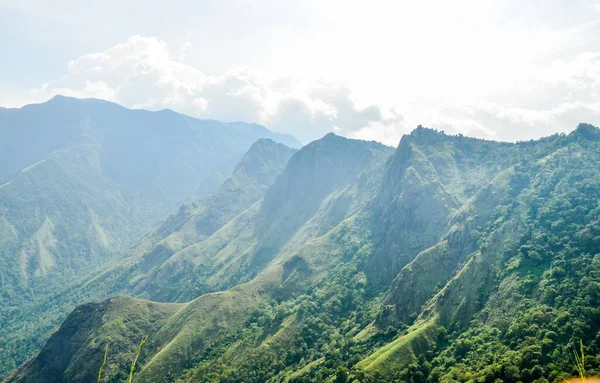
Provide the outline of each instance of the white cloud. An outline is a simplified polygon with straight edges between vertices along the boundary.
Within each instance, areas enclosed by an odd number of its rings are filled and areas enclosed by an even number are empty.
[[[319,137],[337,127],[338,133],[349,135],[374,123],[389,125],[402,116],[384,111],[373,105],[362,108],[357,107],[348,88],[340,84],[299,81],[292,78],[267,78],[249,69],[242,69],[229,72],[221,76],[208,76],[201,71],[182,62],[170,52],[165,42],[155,37],[132,36],[125,43],[116,45],[102,52],[86,54],[68,63],[68,73],[63,77],[47,82],[32,92],[39,98],[47,98],[57,94],[79,97],[92,97],[108,99],[130,107],[154,109],[169,108],[198,117],[230,121],[234,120],[259,122],[275,130],[293,134],[305,142]],[[183,50],[191,49],[186,45]]]
[[[540,83],[536,90],[538,91],[541,97],[547,97],[552,103],[552,107],[565,103],[588,103],[592,104],[600,102],[600,52],[584,52],[569,60],[563,59],[553,61],[549,67],[540,70],[538,77]]]
[[[357,131],[351,133],[349,137],[353,138],[372,141],[378,141],[393,147],[397,146],[403,134],[410,133],[412,127],[407,126],[401,121],[390,123],[381,122],[377,121],[378,122],[372,122]]]
[[[427,125],[453,133],[459,133],[491,139],[497,139],[507,141],[516,141],[537,138],[561,132],[567,132],[576,128],[579,123],[584,122],[600,125],[600,102],[591,103],[579,102],[570,102],[562,103],[550,109],[538,110],[503,106],[495,103],[483,103],[459,106],[447,106],[440,109],[436,117],[431,120]]]
[[[587,52],[577,55],[573,61],[567,61],[563,59],[554,61],[551,66],[542,70],[539,76],[540,80],[555,86],[561,84],[565,84],[572,88],[578,88],[597,87],[600,82],[600,53],[596,52]]]
[[[153,109],[168,108],[197,117],[222,120],[258,122],[276,131],[293,134],[304,142],[318,138],[331,131],[351,137],[379,141],[396,146],[401,136],[420,124],[449,132],[508,141],[528,139],[574,129],[579,122],[600,123],[600,100],[598,92],[600,85],[600,52],[585,52],[568,59],[555,60],[545,67],[540,67],[528,81],[522,81],[509,93],[505,93],[496,99],[487,98],[474,102],[458,96],[451,105],[439,99],[423,85],[414,102],[406,102],[410,92],[400,87],[396,90],[404,102],[400,113],[396,104],[393,108],[372,103],[362,94],[355,94],[345,82],[301,79],[288,76],[269,77],[248,68],[233,70],[219,76],[211,76],[196,68],[183,62],[182,57],[193,48],[187,43],[173,54],[165,42],[157,38],[137,35],[104,51],[84,55],[69,62],[67,74],[44,84],[32,91],[37,100],[46,99],[56,94],[107,99],[129,107]]]
[[[503,102],[485,101],[456,103],[443,105],[433,111],[420,122],[427,125],[453,133],[457,133],[507,141],[525,140],[573,130],[579,123],[584,122],[600,125],[600,52],[584,52],[567,59],[552,60],[547,66],[541,66],[535,76],[519,85]]]

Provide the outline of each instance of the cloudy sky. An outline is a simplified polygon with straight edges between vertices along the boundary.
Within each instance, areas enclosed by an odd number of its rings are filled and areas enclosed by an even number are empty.
[[[13,107],[44,101],[56,94],[102,98],[130,107],[153,109],[168,108],[201,118],[258,122],[276,131],[293,134],[305,143],[332,131],[350,137],[377,140],[395,146],[401,136],[420,124],[450,132],[500,140],[524,140],[574,129],[579,121],[600,125],[600,0],[545,0],[363,1],[341,0],[187,0],[183,1],[129,0],[80,1],[76,0],[0,0],[0,51],[4,52],[0,66],[0,106]]]

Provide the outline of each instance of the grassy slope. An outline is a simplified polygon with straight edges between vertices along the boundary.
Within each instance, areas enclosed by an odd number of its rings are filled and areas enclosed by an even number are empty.
[[[88,304],[80,306],[70,314],[60,328],[48,341],[39,355],[14,374],[10,379],[15,381],[28,382],[94,381],[101,363],[105,345],[109,347],[108,363],[104,371],[105,376],[109,376],[119,369],[127,370],[127,360],[132,360],[139,341],[146,334],[155,332],[173,315],[185,308],[184,304],[160,304],[128,297],[115,297],[103,302]]]
[[[219,172],[231,172],[246,150],[260,137],[268,137],[296,144],[292,138],[275,134],[258,125],[198,120],[169,111],[152,112],[141,110],[130,110],[102,100],[81,100],[63,97],[57,97],[45,103],[0,111],[0,257],[0,377],[15,368],[36,350],[48,335],[48,328],[56,324],[57,312],[85,301],[73,298],[65,307],[61,291],[73,288],[83,276],[94,271],[128,250],[142,234],[156,224],[183,202],[194,199],[201,185],[210,184],[209,179]],[[31,323],[39,308],[44,318],[37,324]],[[280,155],[289,157],[288,149],[282,149]],[[220,225],[218,220],[209,225]]]
[[[321,271],[327,269],[329,264],[335,260],[336,246],[326,237],[339,230],[338,225],[346,218],[350,219],[369,199],[363,194],[379,183],[371,177],[381,173],[373,170],[382,167],[391,150],[379,144],[354,142],[338,137],[327,137],[331,142],[322,145],[344,146],[347,140],[354,148],[343,155],[355,155],[355,165],[343,177],[333,178],[328,188],[314,191],[312,202],[313,217],[301,217],[301,222],[294,224],[287,244],[280,244],[280,252],[271,254],[269,259],[262,260],[258,266],[266,270],[250,283],[237,287],[228,292],[207,294],[196,299],[174,317],[151,339],[149,347],[160,347],[161,350],[141,373],[161,374],[164,366],[172,365],[181,353],[188,356],[202,352],[202,347],[197,344],[198,334],[210,334],[218,339],[224,337],[229,331],[246,323],[249,315],[257,309],[260,303],[277,296],[286,296],[306,286],[311,277],[318,278],[322,277]],[[268,223],[261,206],[271,203],[266,197],[264,202],[255,205],[225,225],[210,236],[192,247],[202,246],[203,251],[193,252],[194,261],[198,263],[200,257],[213,261],[222,257],[222,247],[217,241],[228,241],[225,249],[240,243],[240,248],[246,245],[241,232],[254,230],[255,226],[262,225],[259,229],[262,236],[254,240],[258,248],[271,246],[274,230],[280,230],[281,225]],[[236,252],[230,252],[235,258],[227,263],[238,270],[248,270],[249,263]],[[275,210],[281,213],[271,216],[274,221],[295,219],[299,216],[295,210],[282,211],[275,205]],[[326,146],[322,149],[309,146],[307,150],[322,150],[322,156],[317,158],[328,161],[327,157],[334,158],[337,153]],[[316,163],[308,175],[314,171],[331,172],[332,168]],[[165,263],[180,262],[180,254],[176,253]],[[284,173],[277,182],[287,182],[286,177],[294,179],[293,173],[288,175]],[[314,155],[300,160],[310,162],[315,159]],[[237,277],[234,270],[226,277],[233,278]],[[249,273],[257,273],[261,270],[250,269]],[[254,251],[254,259],[262,253]],[[252,220],[252,214],[259,215]],[[361,185],[361,190],[357,190],[357,185]],[[183,267],[186,272],[194,272]]]
[[[172,301],[192,298],[203,292],[222,290],[249,281],[272,263],[292,255],[312,239],[323,235],[340,222],[358,211],[366,202],[377,182],[369,179],[367,171],[382,165],[391,150],[379,144],[353,142],[340,137],[326,137],[322,142],[318,141],[308,145],[291,158],[290,162],[263,199],[233,219],[209,237],[184,247],[172,255],[147,277],[143,291],[137,290],[136,294],[153,299]],[[340,165],[334,167],[328,162],[334,160],[346,167],[346,174],[334,175],[335,171]],[[302,179],[303,177],[320,177],[328,182]],[[285,198],[285,203],[279,203],[283,193],[296,193]],[[163,288],[167,285],[174,285],[176,292],[170,292]],[[347,152],[339,153],[340,148]]]
[[[578,336],[593,344],[600,312],[596,309],[599,292],[597,249],[599,213],[597,194],[600,190],[598,130],[582,125],[574,134],[514,145],[489,143],[420,130],[406,140],[384,171],[385,156],[351,177],[330,180],[328,192],[319,189],[296,191],[293,180],[321,179],[309,150],[299,153],[287,168],[296,170],[280,177],[271,201],[268,197],[215,233],[224,244],[228,238],[246,251],[228,253],[241,265],[270,245],[278,245],[256,278],[227,291],[202,295],[176,314],[156,332],[138,379],[142,381],[271,382],[329,382],[352,366],[349,377],[363,382],[410,381],[494,381],[555,381],[568,376],[568,365],[557,362],[567,359],[568,345]],[[388,254],[396,268],[405,263],[386,294],[373,293],[390,272],[381,266],[383,251],[375,241],[380,239],[389,245]],[[416,228],[427,223],[427,211],[437,220],[446,212],[442,222],[433,221],[420,242]],[[237,238],[250,224],[252,247]],[[261,221],[263,212],[277,213],[275,223]],[[558,352],[541,354],[543,345],[556,345]],[[391,223],[384,235],[382,222]],[[397,250],[408,239],[408,249]],[[34,367],[23,374],[36,374]],[[574,322],[565,325],[565,315]],[[570,271],[576,279],[564,277]]]

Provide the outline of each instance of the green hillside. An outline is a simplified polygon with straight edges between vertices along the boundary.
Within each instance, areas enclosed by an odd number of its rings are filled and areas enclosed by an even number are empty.
[[[259,201],[250,204],[216,230],[194,233],[191,246],[150,256],[131,255],[123,273],[108,272],[85,283],[78,291],[97,291],[98,280],[110,288],[109,294],[131,293],[138,298],[115,298],[96,304],[93,316],[86,304],[73,312],[36,357],[6,381],[11,382],[34,382],[42,376],[49,381],[68,382],[94,379],[106,343],[110,351],[103,382],[122,382],[142,334],[149,334],[134,382],[362,382],[515,382],[531,383],[558,382],[577,374],[570,355],[581,340],[585,346],[587,374],[600,374],[600,162],[600,129],[582,123],[574,132],[528,142],[500,143],[450,135],[420,127],[402,139],[396,152],[382,145],[328,135],[296,152]],[[178,243],[192,231],[183,227],[166,233]],[[139,298],[188,303],[150,303]],[[121,300],[129,300],[126,310],[119,308]]]
[[[40,335],[29,326],[40,318],[26,316],[28,311],[65,289],[70,289],[84,277],[129,251],[145,233],[178,208],[182,203],[197,200],[198,196],[214,189],[229,175],[251,145],[260,138],[270,138],[299,145],[293,138],[273,133],[258,125],[199,120],[169,111],[153,112],[127,109],[105,101],[90,99],[83,100],[58,96],[43,104],[29,105],[19,109],[0,109],[0,377],[19,365],[45,341],[47,334]],[[51,310],[59,311],[63,301],[55,299]],[[282,145],[279,156],[288,156],[288,149]],[[85,300],[74,300],[78,305]]]

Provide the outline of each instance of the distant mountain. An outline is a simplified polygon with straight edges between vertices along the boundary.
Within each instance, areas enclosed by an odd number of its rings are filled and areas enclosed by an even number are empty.
[[[0,180],[9,181],[11,176],[59,151],[64,150],[75,144],[90,142],[98,146],[104,173],[111,178],[124,183],[132,188],[139,189],[144,185],[146,193],[156,193],[159,186],[163,187],[168,184],[169,171],[176,169],[180,172],[186,171],[196,180],[205,176],[209,169],[215,168],[232,153],[245,153],[249,146],[259,138],[271,138],[290,147],[298,148],[302,145],[292,136],[274,133],[259,125],[236,122],[227,123],[211,120],[199,120],[168,110],[153,112],[137,109],[131,110],[107,101],[95,99],[79,99],[61,96],[56,96],[45,103],[27,105],[19,109],[0,109],[0,115],[2,140],[0,144]],[[169,192],[169,199],[175,199],[185,192],[174,188],[162,192]],[[179,156],[172,156],[175,150],[179,151]],[[196,174],[193,170],[204,174]],[[216,159],[220,161],[207,162]]]
[[[212,263],[214,254],[219,248],[204,250],[226,227],[236,224],[235,219],[249,210],[264,197],[267,190],[274,182],[296,150],[292,149],[268,139],[261,139],[252,146],[236,167],[232,175],[213,193],[204,199],[184,205],[180,208],[178,213],[170,217],[145,237],[129,256],[86,283],[86,288],[93,292],[110,289],[106,294],[120,294],[127,293],[163,301],[183,301],[192,299],[204,291],[213,291],[218,287],[206,287],[201,291],[194,279],[207,271],[207,264],[194,264],[189,261],[190,257],[200,256]],[[172,289],[164,288],[170,285]]]
[[[136,297],[120,296],[78,306],[50,338],[37,357],[21,367],[6,382],[74,382],[95,380],[107,344],[110,356],[103,373],[103,382],[123,382],[141,337],[149,333],[133,380],[140,382],[385,382],[508,382],[539,383],[564,381],[576,374],[570,357],[582,341],[589,375],[600,375],[600,238],[600,129],[583,123],[574,132],[528,142],[501,143],[448,135],[421,127],[403,137],[396,151],[377,143],[351,140],[330,134],[292,154],[285,167],[255,201],[225,212],[230,218],[215,221],[215,215],[201,213],[211,206],[224,206],[219,198],[198,203],[200,213],[185,207],[134,252],[71,292],[100,300],[116,294],[130,293]],[[231,194],[231,203],[240,199],[237,192]]]
[[[259,125],[198,120],[168,110],[156,112],[128,109],[106,101],[91,99],[79,99],[57,96],[45,103],[25,106],[21,109],[0,109],[0,328],[5,331],[8,322],[22,315],[25,305],[43,300],[124,253],[147,231],[173,212],[183,203],[193,201],[217,188],[231,173],[246,151],[259,139],[271,139],[299,147],[300,143],[290,136],[274,133]],[[0,355],[6,352],[4,334],[0,334]],[[0,375],[16,365],[6,367],[3,360]],[[282,145],[280,157],[291,150]]]

